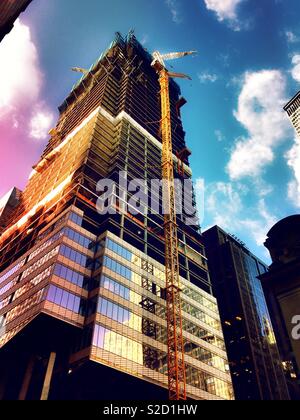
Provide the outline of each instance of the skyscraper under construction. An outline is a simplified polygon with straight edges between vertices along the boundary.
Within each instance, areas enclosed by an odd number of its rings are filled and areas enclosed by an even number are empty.
[[[34,167],[25,191],[18,194],[18,204],[9,209],[10,218],[0,221],[2,226],[0,270],[0,399],[166,399],[168,384],[164,225],[163,200],[159,191],[133,205],[133,194],[127,186],[132,181],[138,179],[150,189],[153,180],[160,180],[162,160],[160,90],[157,74],[151,66],[152,58],[136,39],[132,32],[123,38],[119,33],[109,48],[89,70],[76,69],[85,73],[59,109],[60,115],[56,128],[50,131],[51,138],[41,158]],[[185,199],[184,212],[178,212],[179,259],[182,290],[182,310],[187,389],[187,397],[194,399],[233,399],[233,392],[217,304],[212,295],[207,263],[200,227],[190,222],[195,213],[195,198]],[[190,153],[186,146],[180,111],[185,101],[176,82],[170,82],[173,147],[176,177],[182,181],[191,179],[188,157]],[[100,180],[115,182],[112,189],[101,189]],[[120,173],[126,174],[126,183],[120,183]]]

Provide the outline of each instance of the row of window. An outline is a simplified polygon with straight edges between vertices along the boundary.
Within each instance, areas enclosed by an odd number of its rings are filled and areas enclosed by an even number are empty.
[[[185,286],[183,293],[201,304],[214,312],[218,313],[218,309],[216,303],[213,302],[207,299],[201,294]],[[122,246],[108,238],[106,244],[108,249],[109,249],[118,255],[131,262],[134,262],[134,254]],[[161,280],[165,281],[165,273],[155,267],[147,261],[142,261],[139,258],[139,262],[141,261],[141,268],[142,268],[149,273],[157,277]],[[130,274],[125,270],[124,271],[125,277]],[[117,268],[122,271],[122,266]]]
[[[87,237],[77,232],[72,229],[67,227],[63,231],[64,234],[71,240],[87,249],[92,249],[95,245],[94,241],[93,241]]]
[[[190,288],[185,286],[183,289],[183,294],[184,294],[197,302],[207,308],[213,311],[218,314],[218,308],[217,304],[213,302],[208,299],[206,299],[203,295],[196,291]]]
[[[59,253],[61,253],[59,254],[70,260],[74,262],[83,267],[86,267],[88,258],[87,256],[65,245],[61,245]]]
[[[45,238],[53,231],[60,226],[64,225],[66,223],[67,217],[68,215],[66,214],[60,218],[52,225],[37,237],[36,242],[36,244],[40,242]]]
[[[24,259],[18,263],[11,268],[10,270],[0,277],[0,284],[1,284],[12,275],[18,271],[25,263],[26,259]]]
[[[99,298],[97,312],[119,323],[127,326],[137,331],[142,331],[142,318],[126,309],[123,307],[109,301],[103,298]]]
[[[106,246],[107,244],[107,248],[123,258],[134,264],[156,277],[163,281],[165,280],[165,273],[152,265],[149,261],[143,260],[136,255],[131,252],[124,247],[118,244],[112,240],[111,239],[107,239]]]
[[[197,360],[210,366],[220,370],[223,372],[229,372],[229,365],[224,359],[219,356],[214,354],[210,351],[194,343],[184,339],[184,346],[185,354]]]
[[[218,330],[221,331],[221,325],[219,321],[209,316],[199,309],[196,308],[188,303],[183,301],[182,304],[182,310],[195,317],[201,321]],[[118,263],[114,260],[106,256],[104,258],[103,265],[112,271],[113,271],[125,278],[131,281],[135,279],[135,283],[137,283],[137,280],[140,280],[140,276],[136,274],[136,275],[128,268]],[[140,283],[137,284],[141,285]]]
[[[5,321],[5,325],[17,317],[21,315],[31,308],[42,301],[44,289],[43,288],[20,304],[4,315]]]
[[[103,260],[103,266],[125,278],[130,281],[131,281],[140,286],[145,288],[150,291],[157,295],[161,297],[161,287],[157,286],[151,282],[150,286],[148,279],[142,277],[127,267],[121,264],[107,256],[105,256]],[[144,270],[146,270],[146,266],[142,264]]]
[[[221,332],[222,330],[220,321],[213,318],[208,315],[201,310],[188,303],[184,301],[182,301],[182,310],[187,313],[213,328]]]
[[[22,273],[21,280],[25,279],[25,278],[45,264],[45,263],[58,254],[59,250],[59,246],[58,246],[52,250],[37,261],[32,265],[29,267]]]
[[[141,301],[141,296],[136,293],[128,288],[113,280],[108,277],[103,275],[101,278],[100,287],[102,287],[107,290],[124,299],[135,304],[139,305]]]
[[[101,287],[102,287],[120,297],[137,305],[141,305],[143,299],[140,295],[126,287],[108,277],[103,275],[101,279]],[[225,351],[225,345],[223,340],[210,333],[199,326],[197,326],[189,321],[183,318],[183,329],[193,335],[205,341],[210,344],[215,346]],[[157,310],[158,305],[154,305],[154,309],[152,312],[156,314],[162,312],[159,310]],[[145,304],[141,306],[145,309],[147,308]]]
[[[108,238],[106,242],[106,245],[108,249],[116,253],[116,254],[129,261],[132,262],[133,258],[133,256],[132,252],[121,246],[112,240]]]
[[[167,329],[158,325],[155,322],[142,318],[121,306],[102,298],[98,301],[98,312],[103,315],[119,323],[127,326],[137,331],[162,343],[166,344],[167,338]],[[225,360],[220,357],[185,339],[185,348],[186,354],[188,354],[195,359],[226,372]],[[106,279],[107,286],[112,286],[117,282],[113,282],[109,279]],[[128,295],[128,301],[130,298]],[[141,297],[139,297],[140,302]]]
[[[93,337],[93,345],[128,360],[149,368],[166,375],[167,373],[167,354],[138,342],[96,324]],[[197,388],[218,396],[225,399],[232,399],[233,395],[231,385],[223,381],[213,377],[194,367],[186,364],[186,375],[187,383]]]
[[[69,220],[81,227],[83,222],[83,218],[77,214],[73,212],[71,212],[69,216]]]
[[[93,346],[100,348],[129,360],[137,363],[143,366],[143,358],[142,345],[128,338],[114,332],[96,324],[93,337]]]
[[[51,266],[49,267],[37,276],[35,277],[24,285],[19,288],[15,293],[13,299],[14,300],[18,298],[31,289],[36,286],[51,275],[52,270],[53,266]]]
[[[106,288],[112,292],[135,304],[141,305],[142,308],[149,311],[154,314],[166,320],[166,308],[149,298],[145,298],[140,295],[136,293],[116,282],[106,276],[101,277],[105,280],[101,283],[102,285],[106,284]],[[129,270],[132,275],[134,283],[139,285],[143,287],[146,283],[146,279],[141,278],[138,274],[133,273]],[[124,267],[116,262],[110,269],[113,271],[118,268],[118,266]],[[127,277],[128,281],[132,279]],[[146,291],[148,289],[145,287]]]
[[[101,281],[101,286],[113,293],[132,303],[137,305],[146,310],[166,320],[166,309],[161,305],[157,303],[151,299],[144,296],[143,297],[139,294],[135,292],[115,281],[106,276],[102,276]]]
[[[59,240],[62,235],[63,235],[63,231],[61,231],[54,235],[45,242],[40,246],[33,252],[29,255],[28,260],[29,261],[30,261],[49,247],[58,240]]]
[[[4,294],[10,289],[16,285],[18,281],[18,277],[13,278],[9,283],[8,283],[0,289],[0,296],[2,296]]]
[[[215,346],[224,351],[225,351],[225,344],[223,339],[221,339],[213,334],[204,329],[197,325],[185,319],[182,320],[183,324],[183,330],[201,339],[210,344]]]
[[[28,261],[30,261],[59,239],[62,235],[64,233],[72,240],[88,248],[92,242],[89,239],[72,230],[73,229],[66,228],[66,229],[56,234],[38,248],[29,256]],[[72,271],[59,265],[56,269],[56,274],[61,277],[83,288],[84,277],[78,273]],[[85,267],[87,262],[87,257],[80,253],[64,245],[60,246],[60,254],[73,261]],[[59,253],[59,247],[56,247],[23,272],[21,277],[21,281],[38,269],[50,259]],[[15,266],[7,273],[2,277],[2,281],[4,281],[15,272],[19,270],[26,261],[25,259]],[[15,285],[18,279],[16,278],[6,285],[0,290],[0,295],[2,295]]]
[[[116,273],[130,281],[132,281],[134,277],[133,274],[133,273],[130,269],[119,263],[107,256],[104,256],[103,262],[103,266]]]
[[[51,284],[47,293],[47,301],[48,301],[78,314],[84,316],[85,312],[86,305],[86,301],[80,297],[66,291]]]
[[[54,275],[55,275],[77,286],[82,288],[86,288],[88,287],[89,279],[80,273],[69,268],[61,264],[56,264],[55,267],[54,271]]]

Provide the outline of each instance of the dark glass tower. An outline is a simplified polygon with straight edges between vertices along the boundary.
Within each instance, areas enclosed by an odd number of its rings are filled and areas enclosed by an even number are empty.
[[[10,32],[13,27],[14,23],[19,16],[28,6],[32,0],[1,0],[0,9],[0,42],[4,37],[4,36]]]
[[[248,250],[242,243],[216,226],[203,233],[207,252],[212,283],[219,306],[236,399],[241,400],[288,400],[289,396],[282,366],[268,310],[262,288],[258,276],[267,271],[268,267]]]
[[[0,341],[0,379],[3,398],[35,398],[104,399],[167,398],[167,348],[163,216],[151,211],[152,205],[163,206],[160,195],[152,197],[152,204],[143,199],[148,212],[119,211],[124,203],[130,203],[131,194],[118,184],[120,171],[127,171],[128,182],[139,177],[149,187],[152,179],[161,179],[160,92],[157,76],[151,65],[152,58],[131,33],[124,39],[118,34],[110,47],[81,79],[60,108],[60,117],[56,128],[51,131],[51,138],[40,160],[34,167],[21,201],[1,238],[0,287],[2,330]],[[212,294],[202,237],[198,226],[189,226],[184,215],[178,215],[180,247],[180,267],[188,397],[196,399],[233,399],[231,381],[217,304]],[[181,98],[179,86],[171,82],[174,159],[178,164],[177,154],[186,156],[184,165],[177,165],[181,179],[190,179],[191,171],[188,164],[184,133],[180,116],[180,107],[186,102]],[[96,183],[105,178],[118,183],[105,200],[111,214],[99,214],[99,194]],[[186,213],[192,213],[195,203],[192,197]]]

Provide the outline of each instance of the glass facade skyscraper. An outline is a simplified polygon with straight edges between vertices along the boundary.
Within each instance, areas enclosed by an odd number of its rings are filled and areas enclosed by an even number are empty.
[[[248,250],[245,245],[216,226],[203,233],[207,252],[213,288],[218,301],[233,382],[236,399],[241,400],[286,400],[290,399],[278,350],[266,302],[260,281],[257,276],[267,272],[268,267]]]
[[[117,398],[167,398],[167,338],[163,219],[161,212],[151,211],[153,206],[161,210],[164,204],[159,194],[141,199],[148,212],[123,210],[124,203],[131,205],[132,193],[119,183],[120,171],[126,172],[128,182],[138,178],[147,186],[161,177],[160,91],[156,73],[151,66],[152,58],[131,33],[124,39],[119,33],[109,48],[73,88],[71,93],[60,108],[60,117],[55,129],[51,130],[51,138],[40,160],[34,167],[20,202],[1,237],[0,276],[0,313],[1,325],[0,348],[0,397],[25,399],[48,398],[90,399]],[[198,226],[190,226],[186,221],[195,211],[195,199],[191,196],[182,215],[178,214],[179,255],[182,290],[182,303],[188,398],[196,399],[233,399],[232,385],[217,304],[212,294],[202,235]],[[181,97],[179,86],[172,81],[170,86],[173,134],[173,146],[176,175],[182,180],[191,178],[184,132],[179,110],[185,102]],[[103,202],[109,208],[107,213],[99,211],[99,195],[108,193],[99,192],[99,181],[105,179],[117,182]]]

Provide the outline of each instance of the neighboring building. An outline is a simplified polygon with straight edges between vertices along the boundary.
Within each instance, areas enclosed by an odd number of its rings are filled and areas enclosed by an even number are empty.
[[[13,221],[1,236],[0,279],[0,317],[3,321],[0,343],[0,395],[4,399],[35,399],[41,397],[52,399],[168,399],[166,304],[164,255],[163,216],[152,211],[146,215],[139,211],[133,216],[131,211],[115,212],[132,197],[119,186],[112,190],[107,200],[112,214],[100,214],[98,181],[106,177],[118,183],[119,171],[127,171],[129,181],[138,178],[148,181],[161,178],[160,91],[157,74],[151,67],[152,58],[131,33],[124,39],[119,33],[110,47],[76,85],[61,107],[59,121],[40,160],[35,166]],[[187,225],[184,214],[177,219],[180,244],[180,270],[182,285],[182,303],[188,397],[194,399],[233,399],[233,391],[218,308],[212,293],[200,227]],[[185,135],[180,117],[180,106],[184,103],[178,85],[172,81],[170,86],[173,129],[174,161],[185,147]],[[184,165],[177,165],[185,178],[190,179],[191,171],[186,158]],[[154,195],[152,203],[162,206],[162,199]],[[195,204],[193,198],[189,205],[190,213],[194,212]]]
[[[25,10],[32,0],[1,0],[0,9],[0,42],[4,37],[5,35],[9,33],[12,29],[16,20],[19,16]]]
[[[282,359],[286,368],[292,398],[296,399],[300,399],[300,337],[293,337],[293,331],[296,327],[296,319],[293,325],[293,318],[298,316],[298,324],[300,317],[300,215],[295,215],[287,218],[277,223],[270,231],[265,245],[269,251],[272,259],[272,264],[269,271],[260,277],[266,297],[269,308],[272,321]]]
[[[298,92],[289,102],[284,108],[284,109],[287,113],[291,121],[291,122],[300,138],[300,92]]]
[[[11,216],[12,217],[13,216],[13,212],[16,207],[20,204],[21,196],[22,192],[18,189],[14,188],[8,192],[5,196],[0,199],[0,234],[6,226]]]
[[[267,271],[267,266],[249,252],[245,245],[232,236],[216,226],[203,233],[208,257],[209,266],[214,293],[217,298],[219,306],[229,361],[232,375],[235,394],[237,400],[285,400],[289,399],[287,387],[268,311],[260,282],[257,277]]]

